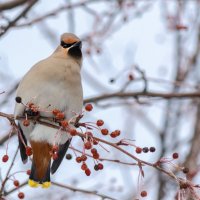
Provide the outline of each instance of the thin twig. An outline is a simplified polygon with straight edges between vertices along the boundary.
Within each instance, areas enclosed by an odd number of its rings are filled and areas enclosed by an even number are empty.
[[[52,182],[53,185],[63,188],[68,189],[74,192],[79,192],[88,194],[93,195],[95,195],[101,197],[103,199],[104,199],[117,200],[113,198],[103,194],[99,194],[98,191],[90,191],[83,189],[77,188],[70,186],[61,184],[56,182]]]
[[[0,191],[0,197],[2,197],[4,192],[4,188],[9,176],[9,174],[14,164],[14,162],[16,158],[19,148],[18,146],[17,149],[15,153],[9,168],[6,174],[5,178],[2,183]]]

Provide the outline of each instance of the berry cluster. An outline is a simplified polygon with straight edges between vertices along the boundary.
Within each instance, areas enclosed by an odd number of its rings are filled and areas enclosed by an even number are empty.
[[[156,148],[154,147],[149,147],[151,148],[146,147],[140,148],[141,147],[136,147],[135,152],[138,154],[143,153],[141,152],[145,153],[152,152],[152,153],[156,151]]]

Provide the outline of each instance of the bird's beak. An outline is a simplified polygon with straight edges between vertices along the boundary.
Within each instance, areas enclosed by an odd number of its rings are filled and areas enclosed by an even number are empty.
[[[73,44],[71,48],[76,48],[77,46],[80,50],[82,47],[82,42],[80,41],[78,42],[77,42],[74,44]]]

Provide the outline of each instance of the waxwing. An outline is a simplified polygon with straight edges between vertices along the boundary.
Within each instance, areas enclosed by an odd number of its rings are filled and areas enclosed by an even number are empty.
[[[71,33],[64,33],[61,37],[60,44],[52,55],[45,59],[40,61],[31,68],[21,81],[17,89],[15,110],[14,114],[16,119],[19,116],[25,116],[30,117],[37,115],[44,117],[49,117],[53,118],[52,110],[56,109],[64,113],[66,119],[71,119],[74,115],[74,113],[81,113],[83,102],[83,98],[80,72],[82,63],[81,41],[78,37]],[[31,172],[28,183],[33,187],[37,187],[39,183],[44,188],[48,188],[51,184],[50,177],[50,173],[55,173],[63,159],[70,144],[71,139],[70,134],[58,129],[31,121],[29,125],[23,123],[24,119],[18,120],[19,129],[18,135],[21,158],[24,163],[27,161],[27,143],[30,143],[33,152]],[[57,159],[52,161],[50,153],[54,144],[58,145]],[[32,112],[29,108],[30,104],[38,107],[39,111]]]

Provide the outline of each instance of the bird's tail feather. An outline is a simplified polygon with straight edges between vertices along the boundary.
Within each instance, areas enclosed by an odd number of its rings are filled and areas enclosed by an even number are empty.
[[[50,187],[51,183],[50,176],[50,170],[51,160],[49,163],[45,176],[41,179],[38,178],[37,173],[37,167],[36,169],[34,161],[32,161],[32,165],[31,172],[28,183],[30,185],[28,186],[34,187],[38,187],[40,185],[43,187],[41,188],[46,188]]]

